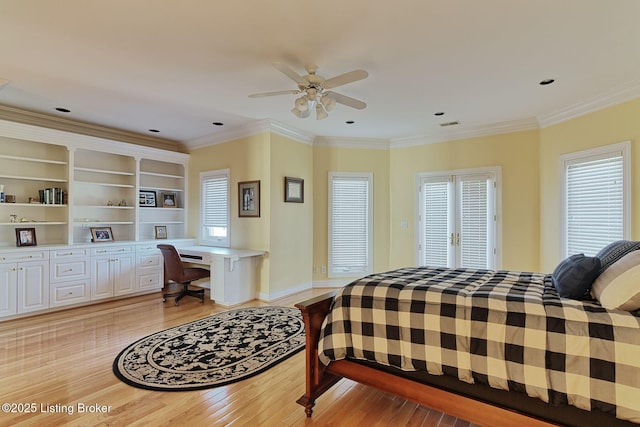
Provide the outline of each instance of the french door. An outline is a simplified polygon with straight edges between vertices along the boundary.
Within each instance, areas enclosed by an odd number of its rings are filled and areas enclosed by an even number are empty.
[[[498,232],[499,181],[500,171],[498,167],[477,170],[457,171],[453,173],[419,174],[418,181],[419,211],[418,216],[418,265],[454,268],[483,268],[492,269],[499,268],[498,263],[499,245]]]

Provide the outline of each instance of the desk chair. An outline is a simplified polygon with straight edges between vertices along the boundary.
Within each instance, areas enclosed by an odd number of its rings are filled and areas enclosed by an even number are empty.
[[[163,302],[169,297],[176,297],[174,305],[178,306],[181,299],[187,295],[197,297],[204,303],[204,289],[192,290],[187,287],[192,281],[208,277],[210,277],[210,271],[203,268],[185,268],[176,249],[173,245],[160,244],[156,246],[161,250],[164,261],[165,283],[171,280],[183,285],[183,289],[179,292],[163,294]]]

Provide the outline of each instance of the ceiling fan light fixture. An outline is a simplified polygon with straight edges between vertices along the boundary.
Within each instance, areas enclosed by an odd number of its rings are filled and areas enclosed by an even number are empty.
[[[304,118],[309,117],[310,113],[307,109],[306,111],[301,111],[294,107],[291,111],[293,114],[299,118]]]
[[[336,104],[336,100],[332,98],[325,95],[321,98],[321,100],[320,101],[326,111],[328,112],[332,111]]]
[[[295,109],[296,109],[301,112],[304,112],[308,110],[308,101],[309,101],[306,95],[304,95],[301,97],[296,99],[295,102]]]
[[[316,105],[316,118],[317,120],[321,120],[327,118],[328,116],[328,114],[320,103],[319,103],[317,104]]]

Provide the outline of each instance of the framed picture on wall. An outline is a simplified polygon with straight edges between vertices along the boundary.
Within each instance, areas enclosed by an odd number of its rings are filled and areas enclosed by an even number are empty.
[[[37,245],[35,228],[15,228],[16,236],[16,243],[17,247],[28,246],[35,246]]]
[[[300,178],[285,177],[285,202],[304,203],[304,180]]]
[[[239,217],[260,217],[260,183],[259,179],[254,181],[238,182],[238,187]]]

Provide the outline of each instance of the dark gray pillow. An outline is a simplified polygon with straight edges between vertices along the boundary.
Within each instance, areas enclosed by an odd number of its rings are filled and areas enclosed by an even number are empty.
[[[575,299],[580,299],[589,291],[592,284],[599,274],[601,266],[601,262],[599,258],[595,257],[588,257],[583,254],[575,254],[565,259],[557,266],[552,275],[552,282],[561,297]]]
[[[631,252],[640,249],[640,241],[619,240],[611,243],[605,247],[595,256],[600,259],[601,263],[599,274],[602,274],[606,269],[626,255]]]

